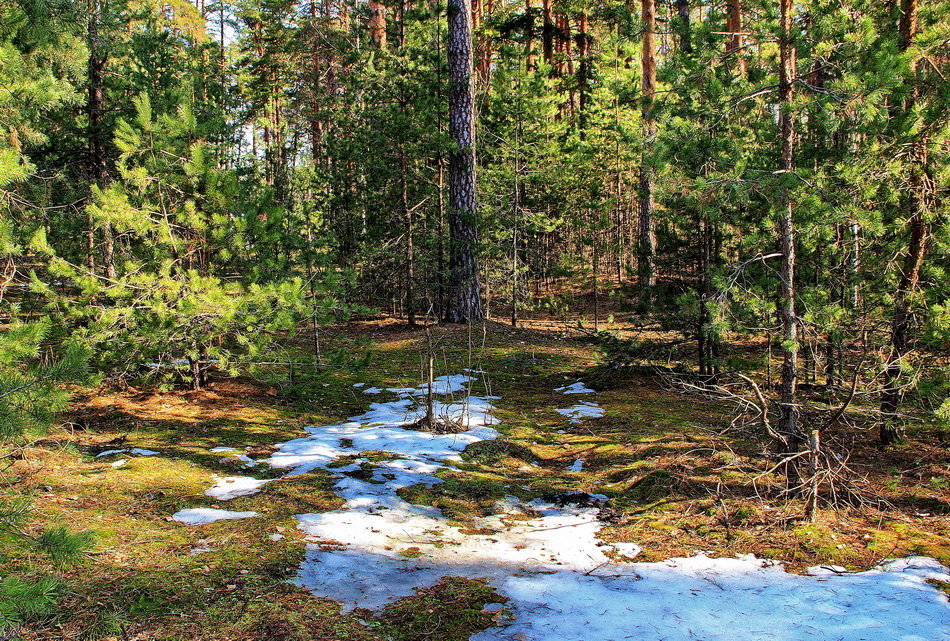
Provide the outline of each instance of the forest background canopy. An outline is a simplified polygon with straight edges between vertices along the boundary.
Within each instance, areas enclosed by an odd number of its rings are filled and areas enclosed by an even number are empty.
[[[121,507],[162,516],[136,525],[162,542],[160,557],[189,537],[162,518],[183,509],[211,509],[195,500],[209,474],[260,461],[306,425],[327,425],[363,411],[361,383],[423,412],[416,429],[462,429],[436,411],[447,399],[405,391],[467,367],[501,394],[499,434],[472,445],[458,468],[430,460],[434,482],[397,488],[387,497],[473,523],[504,503],[528,511],[577,489],[609,499],[596,516],[602,540],[640,544],[652,562],[702,549],[866,570],[888,555],[925,554],[947,563],[950,393],[947,193],[950,186],[950,2],[733,0],[363,2],[343,0],[0,0],[0,560],[0,633],[10,638],[129,638],[153,628],[174,639],[168,612],[193,609],[196,628],[225,629],[231,570],[209,569],[181,601],[159,591],[140,557],[124,577],[133,601],[110,601],[97,583],[120,568],[96,563],[131,543]],[[246,604],[223,638],[300,638],[321,626],[344,626],[330,635],[422,634],[425,608],[449,607],[444,625],[466,638],[498,621],[497,609],[482,611],[490,585],[438,583],[376,615],[369,629],[301,603],[282,614]],[[371,480],[398,461],[340,444],[340,461],[283,484],[261,466],[227,485],[255,490],[232,497],[269,528],[282,517],[329,514],[351,498],[334,484]],[[261,586],[283,585],[302,553],[299,532],[260,554]],[[90,475],[111,472],[129,480],[94,512]],[[581,380],[602,391],[562,409],[553,389]],[[180,466],[181,488],[165,488],[160,464]],[[250,448],[227,463],[213,449],[241,443]],[[59,505],[73,495],[84,507],[70,513]],[[684,396],[696,404],[696,415],[680,414]],[[291,428],[259,431],[278,416]]]

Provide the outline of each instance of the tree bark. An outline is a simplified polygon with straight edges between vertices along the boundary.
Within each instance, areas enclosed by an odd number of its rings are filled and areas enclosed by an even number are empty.
[[[469,0],[448,0],[448,63],[450,74],[449,115],[449,133],[454,145],[449,158],[449,225],[450,229],[449,304],[444,320],[453,323],[461,323],[483,319],[483,314],[476,260],[477,232],[475,141],[475,127],[471,14]]]
[[[903,437],[903,429],[896,417],[904,394],[900,380],[902,367],[910,351],[910,331],[913,323],[912,296],[918,287],[921,269],[926,252],[929,234],[929,227],[924,216],[927,205],[926,140],[921,138],[913,142],[910,156],[911,168],[908,192],[910,238],[904,259],[895,299],[891,327],[891,344],[885,371],[885,381],[880,408],[883,418],[880,428],[880,441],[882,445],[888,445]],[[904,52],[911,47],[918,31],[918,0],[902,0],[899,30],[901,48]],[[917,96],[916,86],[904,108],[906,114],[913,111]],[[917,60],[911,62],[912,82],[916,82]]]
[[[371,39],[379,50],[385,51],[387,48],[387,31],[386,6],[376,0],[369,0],[368,6],[370,12],[369,23],[368,25]]]
[[[728,0],[727,30],[729,33],[729,43],[726,49],[727,56],[735,56],[735,60],[736,70],[740,76],[744,76],[746,71],[746,64],[744,59],[741,55],[741,50],[744,45],[744,36],[742,32],[742,7],[741,0]]]
[[[677,14],[679,19],[680,47],[681,51],[685,53],[691,53],[692,49],[690,35],[690,11],[689,0],[677,0],[676,4],[677,8]]]
[[[109,178],[104,127],[102,122],[104,109],[104,72],[106,61],[106,55],[103,51],[100,30],[102,15],[102,0],[88,0],[88,43],[87,80],[88,84],[86,109],[88,120],[88,162],[92,183],[101,189],[107,185]],[[106,276],[111,279],[115,279],[114,241],[111,223],[106,222],[101,224],[102,234],[102,258]],[[87,241],[90,252],[87,262],[91,267],[94,263],[91,252],[94,246],[94,233],[91,220]]]
[[[555,70],[553,65],[554,57],[554,25],[552,15],[551,0],[542,0],[542,56],[545,63],[551,67],[551,74],[554,74]]]
[[[781,255],[779,273],[779,314],[781,322],[781,348],[783,360],[781,373],[778,430],[782,441],[779,445],[786,455],[796,453],[807,445],[799,420],[799,412],[796,403],[799,347],[798,342],[798,321],[796,311],[795,267],[796,263],[793,205],[787,184],[788,174],[794,171],[794,148],[795,140],[794,117],[791,104],[794,97],[794,86],[796,63],[796,52],[792,36],[793,0],[781,0],[780,35],[779,121],[781,144],[780,171],[786,184],[781,191],[781,205],[777,227],[779,251]],[[786,477],[790,489],[801,484],[800,463],[795,461],[786,466]]]
[[[639,216],[638,271],[640,292],[638,308],[641,313],[648,313],[652,307],[653,293],[656,284],[655,265],[656,244],[654,226],[654,209],[653,180],[650,154],[656,135],[656,124],[653,113],[656,87],[656,11],[655,0],[641,0],[643,32],[642,61],[642,100],[643,146],[641,161],[639,187]]]

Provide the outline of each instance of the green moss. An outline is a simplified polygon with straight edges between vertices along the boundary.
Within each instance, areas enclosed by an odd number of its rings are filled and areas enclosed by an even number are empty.
[[[474,634],[495,624],[495,615],[484,610],[485,604],[506,602],[492,588],[482,581],[457,578],[447,578],[435,586],[418,592],[415,596],[403,599],[386,608],[377,620],[381,637],[395,641],[429,641],[436,638],[442,641],[466,641]]]

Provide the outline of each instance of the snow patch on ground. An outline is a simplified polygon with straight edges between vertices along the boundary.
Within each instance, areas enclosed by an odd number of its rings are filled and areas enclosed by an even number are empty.
[[[819,639],[849,641],[917,641],[950,639],[947,599],[926,583],[926,579],[947,578],[947,570],[930,558],[917,557],[891,562],[870,571],[839,576],[801,576],[786,573],[781,566],[749,556],[736,559],[713,559],[702,555],[660,563],[623,564],[637,573],[634,577],[613,575],[614,567],[604,567],[589,575],[561,572],[507,577],[500,591],[511,599],[512,624],[503,629],[494,628],[474,636],[472,641],[497,641],[513,639],[601,640],[631,638],[648,641],[730,641],[737,639],[800,641]]]
[[[555,390],[564,394],[578,394],[595,393],[595,390],[588,388],[581,380],[566,386],[555,388]]]
[[[567,471],[572,472],[582,472],[585,462],[583,459],[578,459],[573,462],[573,464],[567,468]]]
[[[217,483],[213,487],[205,491],[206,495],[211,496],[222,501],[232,499],[236,497],[249,495],[257,493],[261,487],[275,479],[259,479],[243,476],[230,476],[226,477],[214,477]]]
[[[257,516],[259,513],[252,511],[232,511],[213,508],[188,508],[180,511],[171,516],[172,518],[187,525],[199,525],[211,523],[219,520],[223,520],[247,518]]]
[[[129,453],[144,456],[149,456],[158,455],[160,452],[139,448],[124,448],[122,449],[112,449],[106,450],[97,454],[96,458],[107,456],[120,453]]]
[[[779,564],[750,556],[716,560],[703,555],[657,563],[630,562],[642,549],[634,543],[608,543],[600,539],[599,507],[607,496],[565,493],[563,508],[537,500],[525,505],[511,495],[496,504],[496,513],[462,528],[451,524],[437,508],[410,504],[399,497],[396,490],[412,485],[442,483],[434,474],[450,465],[469,444],[497,437],[488,399],[470,396],[460,401],[437,404],[437,412],[461,420],[469,429],[459,434],[432,434],[404,428],[423,415],[414,398],[422,385],[395,402],[372,404],[367,412],[339,425],[306,428],[309,435],[283,443],[266,462],[293,475],[326,468],[335,475],[335,490],[346,504],[331,512],[297,515],[298,525],[309,541],[295,582],[321,596],[339,601],[344,611],[359,607],[377,609],[451,575],[485,579],[510,600],[502,609],[502,626],[474,635],[473,641],[612,641],[629,637],[646,641],[731,641],[735,639],[798,641],[825,639],[892,641],[950,641],[950,610],[946,596],[925,582],[929,579],[950,580],[950,572],[931,558],[915,557],[891,562],[869,572],[842,574],[818,568],[806,576],[787,574]],[[245,518],[256,513],[196,508],[177,513],[173,518],[193,525],[225,518]],[[390,458],[373,459],[370,478],[353,478],[344,472],[358,470],[368,451],[390,452]],[[218,480],[222,494],[259,480],[236,480],[224,485]],[[581,416],[604,415],[596,403],[582,403]],[[444,377],[442,389],[458,392],[459,379]],[[593,392],[576,382],[566,393]],[[569,469],[580,472],[584,460],[578,459]],[[330,466],[344,457],[348,464]]]
[[[96,458],[107,456],[114,454],[127,452],[127,449],[110,449],[99,453],[96,456]]]
[[[557,412],[569,418],[571,423],[580,423],[583,418],[599,418],[605,416],[605,410],[596,403],[584,401],[569,408],[556,409]]]

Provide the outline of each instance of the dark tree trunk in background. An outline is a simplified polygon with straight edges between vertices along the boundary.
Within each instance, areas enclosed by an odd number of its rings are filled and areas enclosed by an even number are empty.
[[[100,29],[102,17],[102,7],[101,0],[88,0],[88,20],[87,43],[89,51],[87,69],[87,101],[86,108],[88,120],[88,165],[92,182],[96,187],[103,188],[107,185],[109,178],[106,149],[106,134],[102,120],[104,109],[104,73],[106,56],[103,50]],[[102,258],[106,276],[115,279],[114,242],[111,224],[102,223]],[[86,263],[91,267],[94,263],[92,252],[95,246],[94,221],[90,220],[87,244],[90,252]]]
[[[449,222],[450,232],[449,299],[444,318],[446,322],[459,323],[483,319],[483,314],[476,260],[477,226],[475,159],[475,127],[471,14],[469,0],[448,0],[448,62],[450,74],[449,113],[449,133],[454,145],[449,158]]]
[[[895,297],[891,329],[891,346],[885,372],[885,384],[880,408],[883,415],[880,430],[880,441],[882,445],[889,445],[903,436],[903,430],[897,415],[903,396],[903,389],[900,381],[902,365],[910,351],[910,332],[913,322],[913,313],[911,299],[919,284],[920,273],[927,247],[929,231],[925,216],[929,178],[926,173],[927,144],[925,138],[913,141],[910,159],[911,167],[907,203],[910,213],[909,224],[910,236]],[[900,31],[901,49],[905,51],[912,46],[918,30],[918,0],[902,0],[901,7]],[[906,113],[911,113],[916,103],[916,86],[904,108]],[[911,70],[913,75],[917,70],[917,62],[913,60]]]
[[[796,69],[796,50],[792,33],[794,0],[781,0],[781,13],[779,94],[781,154],[779,166],[782,180],[786,183],[782,190],[780,209],[777,224],[778,246],[781,255],[779,273],[779,313],[781,325],[781,349],[783,361],[780,382],[778,433],[781,442],[777,444],[783,451],[779,454],[789,455],[797,453],[809,447],[800,419],[797,403],[797,386],[799,345],[795,276],[796,260],[793,204],[788,184],[794,165],[795,128],[792,107]],[[799,458],[784,466],[789,490],[803,491],[805,461]],[[813,491],[809,501],[808,514],[813,513],[816,496]],[[812,440],[817,444],[817,433]],[[818,455],[814,451],[812,459]],[[813,482],[815,475],[809,476]]]
[[[676,4],[677,8],[677,14],[679,19],[680,43],[680,48],[683,53],[691,53],[692,49],[690,37],[690,11],[689,0],[677,0]]]
[[[740,75],[745,75],[746,67],[744,58],[741,55],[741,50],[744,45],[744,35],[742,35],[742,9],[741,0],[728,0],[727,30],[729,33],[729,43],[726,50],[727,54],[735,57],[735,61],[736,69]]]
[[[541,34],[542,42],[542,56],[545,63],[551,66],[551,73],[554,74],[554,25],[551,4],[551,0],[542,0],[542,30]]]
[[[641,313],[649,312],[652,307],[653,293],[656,284],[655,263],[656,245],[653,214],[654,204],[652,167],[649,156],[656,134],[656,124],[653,113],[656,84],[656,11],[655,0],[641,0],[643,32],[642,65],[642,92],[643,148],[640,171],[638,266],[639,285],[640,289],[638,308]]]
[[[368,25],[371,38],[379,50],[386,50],[387,46],[387,29],[386,6],[376,0],[369,0],[368,6],[370,12],[369,23]]]

